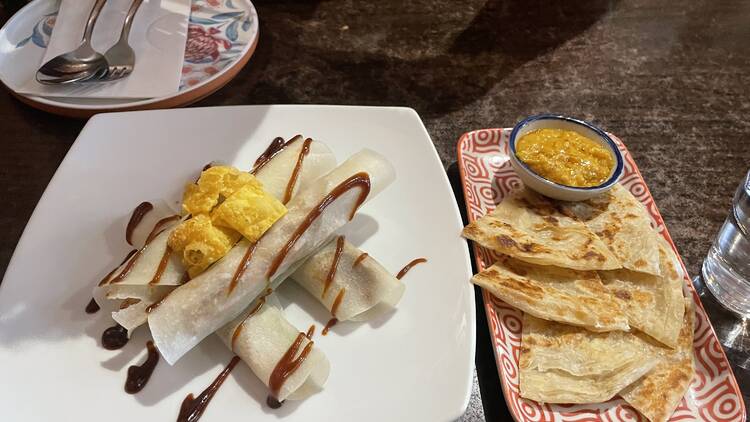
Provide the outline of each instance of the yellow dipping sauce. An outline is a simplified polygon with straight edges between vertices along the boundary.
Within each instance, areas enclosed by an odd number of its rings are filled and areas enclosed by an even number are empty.
[[[538,129],[523,136],[516,142],[516,156],[535,172],[546,179],[559,184],[575,187],[590,187],[599,185],[608,179],[614,166],[614,157],[610,151],[598,143],[576,132],[562,129]]]

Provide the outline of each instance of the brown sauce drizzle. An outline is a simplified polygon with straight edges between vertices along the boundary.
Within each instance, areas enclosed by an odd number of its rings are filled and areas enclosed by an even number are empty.
[[[300,224],[284,246],[274,259],[265,275],[269,281],[279,268],[289,252],[307,229],[329,205],[342,195],[352,189],[358,187],[362,190],[356,203],[351,212],[349,218],[351,220],[359,207],[362,205],[369,194],[371,186],[369,175],[364,172],[360,172],[353,175],[345,180],[337,186],[330,192],[309,212],[304,221]]]
[[[346,291],[346,287],[339,290],[339,291],[333,302],[331,310],[332,317],[327,323],[322,331],[322,335],[326,335],[329,331],[338,321],[336,315],[337,311],[343,300],[344,295]]]
[[[315,332],[315,328],[316,328],[314,324],[312,324],[308,329],[305,335],[309,340],[312,340],[312,338]]]
[[[400,270],[396,277],[396,278],[400,280],[412,267],[418,264],[427,262],[427,258],[418,258],[416,259],[415,259],[410,262]]]
[[[284,383],[302,364],[306,359],[312,349],[314,342],[309,341],[295,359],[303,342],[306,337],[306,333],[300,332],[295,340],[276,365],[273,370],[269,378],[269,382],[270,396],[277,401],[279,393]]]
[[[338,293],[333,302],[331,310],[332,316],[336,317],[337,311],[343,299],[344,295],[346,291],[346,287],[340,289]]]
[[[85,308],[85,312],[88,314],[93,314],[99,311],[100,307],[93,297]]]
[[[304,142],[299,154],[294,168],[286,187],[285,194],[282,204],[287,204],[291,198],[292,194],[297,182],[302,166],[304,159],[308,154],[309,152],[312,139],[306,138]]]
[[[152,340],[146,343],[148,354],[145,362],[139,366],[135,365],[129,367],[128,370],[125,386],[125,391],[129,394],[135,394],[143,389],[150,378],[159,360],[159,354]]]
[[[267,398],[266,404],[271,408],[273,409],[277,409],[281,407],[283,403],[283,401],[279,401],[275,398],[269,395]]]
[[[329,320],[324,327],[321,333],[323,336],[327,335],[329,331],[338,321],[338,319],[334,317]]]
[[[352,266],[352,268],[356,267],[358,265],[363,261],[369,256],[369,254],[365,252],[364,252],[358,256],[355,260]]]
[[[115,350],[119,349],[123,347],[128,343],[129,339],[127,334],[127,330],[119,324],[116,325],[108,328],[103,332],[101,340],[104,348],[108,350]]]
[[[178,220],[181,217],[178,215],[175,215],[161,219],[157,222],[147,238],[143,247],[135,252],[132,257],[127,263],[121,272],[111,279],[108,284],[114,284],[120,282],[128,275],[142,254],[154,238],[158,236],[163,231],[163,227],[171,222]]]
[[[98,286],[102,286],[106,284],[110,278],[117,270],[117,269],[130,259],[138,250],[136,249],[132,249],[126,256],[121,263],[108,273],[98,284]]]
[[[133,298],[127,298],[120,303],[119,309],[122,310],[128,308],[128,307],[138,303],[142,300],[141,299]]]
[[[262,294],[258,300],[257,304],[255,306],[235,329],[232,335],[231,342],[231,350],[234,351],[235,345],[237,339],[240,335],[243,329],[244,324],[247,320],[258,312],[262,308],[266,301],[266,297],[271,294],[273,290],[269,288]]]
[[[178,415],[177,422],[195,422],[199,420],[213,397],[221,386],[230,373],[240,360],[239,356],[234,356],[225,368],[207,388],[196,397],[189,393],[183,401]]]
[[[167,246],[163,255],[160,261],[156,271],[153,277],[148,284],[153,285],[158,284],[167,266],[170,257],[172,253],[172,249],[168,246]]]
[[[263,167],[277,154],[281,151],[287,146],[291,143],[301,138],[301,135],[297,135],[286,142],[283,138],[279,137],[274,138],[267,148],[256,160],[254,164],[253,169],[249,172],[254,175]]]
[[[148,315],[150,313],[159,307],[170,294],[176,290],[177,289],[173,289],[166,294],[160,299],[156,302],[153,303],[147,307],[146,307],[145,311]]]
[[[126,240],[128,244],[133,245],[132,240],[132,236],[135,229],[140,223],[146,214],[153,210],[153,205],[149,202],[142,202],[135,208],[130,218],[126,228]]]
[[[238,283],[240,278],[242,277],[255,250],[258,243],[257,241],[249,246],[247,250],[239,264],[228,287],[227,295],[231,294],[234,289]]]
[[[338,236],[337,241],[335,252],[332,261],[331,266],[327,274],[322,292],[321,297],[325,297],[326,294],[335,277],[340,259],[343,249],[345,239],[344,236]]]

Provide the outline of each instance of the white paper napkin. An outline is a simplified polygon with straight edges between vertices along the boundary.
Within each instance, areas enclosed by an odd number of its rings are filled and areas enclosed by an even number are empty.
[[[110,98],[145,98],[158,97],[177,92],[179,86],[187,34],[187,28],[190,12],[191,0],[145,0],[135,16],[129,39],[136,56],[136,64],[130,76],[114,82],[51,86],[39,84],[32,73],[29,80],[18,89],[19,93],[59,97]],[[95,0],[62,0],[56,22],[47,49],[40,65],[58,55],[75,49],[80,43],[85,24]],[[104,7],[93,31],[92,42],[93,48],[103,54],[118,40],[125,16],[132,0],[108,0]]]

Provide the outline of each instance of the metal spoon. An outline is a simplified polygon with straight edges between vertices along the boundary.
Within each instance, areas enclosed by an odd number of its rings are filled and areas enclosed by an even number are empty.
[[[55,85],[68,84],[77,82],[81,82],[89,80],[98,79],[104,76],[107,72],[107,68],[105,66],[104,68],[92,69],[81,72],[58,76],[51,76],[38,73],[37,72],[36,79],[39,83],[47,85]]]
[[[47,80],[51,80],[57,77],[65,77],[70,76],[70,78],[61,78],[72,83],[75,78],[71,74],[90,72],[95,73],[100,69],[108,67],[107,61],[103,55],[95,51],[91,45],[91,37],[93,29],[101,10],[106,2],[106,0],[96,0],[88,18],[81,43],[78,48],[70,52],[55,57],[43,65],[37,72],[37,80],[41,80],[39,74],[50,76]]]

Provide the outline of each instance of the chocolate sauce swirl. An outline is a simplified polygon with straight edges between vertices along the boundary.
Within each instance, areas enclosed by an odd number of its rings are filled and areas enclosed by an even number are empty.
[[[234,356],[227,366],[205,390],[195,397],[190,393],[183,401],[178,415],[177,422],[195,422],[199,420],[213,397],[231,372],[240,360],[239,356]]]
[[[152,340],[146,343],[148,353],[146,361],[140,365],[134,365],[129,367],[125,385],[125,391],[129,394],[135,394],[143,389],[150,378],[159,360],[159,354]]]
[[[133,233],[135,229],[140,223],[147,213],[153,210],[153,205],[149,202],[141,202],[134,210],[130,218],[126,228],[126,240],[129,245],[133,246],[132,237]]]

